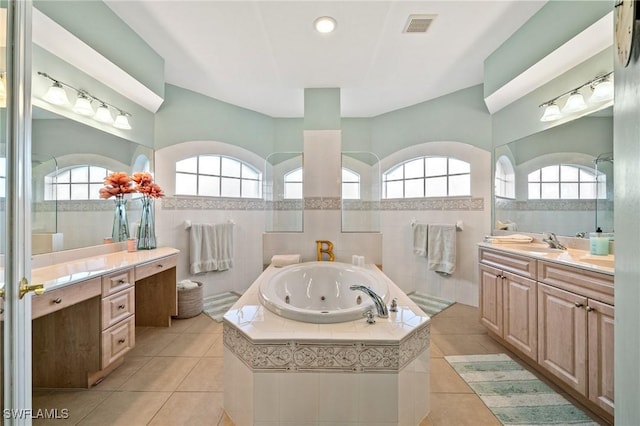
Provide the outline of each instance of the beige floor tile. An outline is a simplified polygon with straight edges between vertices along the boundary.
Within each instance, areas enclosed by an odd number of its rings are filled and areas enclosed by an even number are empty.
[[[473,390],[469,386],[456,372],[444,358],[436,358],[430,360],[430,377],[431,393],[473,393]]]
[[[204,356],[207,357],[223,357],[224,351],[224,346],[223,339],[222,335],[219,335],[213,343],[207,352]]]
[[[161,351],[159,352],[158,356],[165,356],[180,357],[185,356],[200,357],[204,355],[213,344],[218,336],[214,334],[196,333],[184,333],[180,335]]]
[[[136,340],[134,348],[129,353],[129,355],[136,356],[155,356],[174,341],[180,334],[164,332],[153,329],[148,329],[141,335],[136,334]]]
[[[55,413],[57,418],[44,419],[39,416],[33,420],[33,425],[75,425],[84,418],[92,410],[111,395],[111,392],[93,392],[85,390],[55,390],[45,393],[34,393],[33,398],[33,409],[36,414],[42,413],[44,417],[44,413],[37,410],[47,410],[51,413]]]
[[[79,423],[80,426],[98,425],[103,426],[121,426],[146,425],[168,399],[172,394],[169,392],[113,392],[107,399],[89,414],[84,420]]]
[[[223,326],[221,322],[219,323],[215,321],[211,318],[205,314],[201,314],[198,316],[193,318],[193,324],[185,331],[188,333],[203,333],[218,334],[222,334]]]
[[[435,358],[442,358],[444,355],[437,345],[432,341],[430,343],[430,356],[432,359]]]
[[[505,348],[498,344],[487,335],[471,335],[457,334],[450,335],[432,334],[432,339],[445,356],[450,355],[468,355],[477,354],[500,353],[505,352]]]
[[[478,319],[478,309],[472,306],[459,303],[456,303],[451,306],[438,314],[435,318],[441,318],[464,317]]]
[[[193,357],[155,357],[147,363],[129,378],[120,388],[121,390],[134,391],[174,391],[191,371],[200,358]]]
[[[476,318],[460,317],[448,317],[442,318],[436,317],[432,319],[431,330],[431,334],[487,334],[486,328],[483,327]]]
[[[146,357],[126,355],[123,364],[106,377],[102,382],[92,388],[92,390],[97,390],[101,391],[110,390],[118,390],[126,380],[127,380],[136,372],[152,359],[152,357]]]
[[[421,426],[498,426],[502,424],[497,419],[480,399],[476,394],[469,394],[433,393],[431,399],[431,411],[427,419],[421,423]]]
[[[221,420],[219,421],[218,426],[235,426],[235,425],[231,419],[230,419],[226,413],[225,412]]]
[[[196,317],[180,319],[176,318],[172,318],[172,323],[170,328],[174,332],[180,333],[185,332],[195,324],[199,321],[198,316],[194,316]]]
[[[224,413],[223,404],[223,394],[219,392],[174,392],[148,425],[153,426],[178,426],[217,425],[222,418]]]
[[[177,389],[178,392],[187,391],[220,392],[224,391],[223,362],[223,358],[209,358],[205,357],[200,359],[196,365],[180,384]]]

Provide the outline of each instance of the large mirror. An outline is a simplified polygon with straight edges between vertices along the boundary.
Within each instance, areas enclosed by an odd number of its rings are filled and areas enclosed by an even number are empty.
[[[600,111],[496,148],[495,153],[495,229],[501,230],[539,233],[548,231],[565,236],[583,236],[600,228],[605,232],[613,232],[613,194],[614,188],[613,163],[613,107]]]
[[[37,254],[97,245],[103,243],[105,239],[111,236],[114,213],[114,201],[100,199],[98,192],[107,173],[111,171],[121,171],[131,174],[135,172],[152,170],[153,150],[149,148],[34,106],[32,128],[32,253]],[[141,204],[136,200],[129,199],[127,209],[130,229],[134,230],[140,216]]]

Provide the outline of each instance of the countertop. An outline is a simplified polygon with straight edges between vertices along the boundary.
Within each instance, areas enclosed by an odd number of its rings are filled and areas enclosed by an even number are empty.
[[[88,257],[44,267],[33,269],[31,273],[31,283],[43,283],[46,292],[95,277],[156,260],[179,253],[177,249],[169,247],[162,247],[150,250],[141,250],[132,252],[122,251]],[[4,283],[0,283],[0,287],[4,287]]]
[[[530,243],[494,243],[482,242],[477,245],[483,247],[526,256],[538,259],[572,266],[587,270],[614,275],[614,255],[593,255],[587,250],[569,248],[565,250],[555,249],[550,248],[547,244],[534,242]]]

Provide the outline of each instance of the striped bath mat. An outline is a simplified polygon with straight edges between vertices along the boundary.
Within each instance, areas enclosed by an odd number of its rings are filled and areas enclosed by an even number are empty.
[[[575,406],[505,354],[485,355],[445,356],[447,361],[478,395],[503,425],[598,425],[580,409]]]
[[[413,301],[426,313],[431,317],[432,317],[453,304],[454,302],[444,299],[435,297],[425,293],[415,292],[411,294],[410,293],[409,298]]]
[[[239,298],[238,294],[227,292],[211,296],[208,296],[203,299],[203,312],[216,321],[221,322],[224,315],[228,310]]]

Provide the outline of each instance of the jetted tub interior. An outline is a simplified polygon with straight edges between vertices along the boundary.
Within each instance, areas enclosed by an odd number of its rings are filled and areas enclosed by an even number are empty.
[[[259,297],[263,305],[272,312],[283,317],[299,321],[314,323],[334,323],[350,321],[360,319],[367,310],[375,308],[372,299],[363,292],[351,290],[350,285],[363,285],[371,288],[386,302],[388,298],[388,285],[365,268],[337,262],[309,262],[285,267],[260,285]]]

